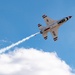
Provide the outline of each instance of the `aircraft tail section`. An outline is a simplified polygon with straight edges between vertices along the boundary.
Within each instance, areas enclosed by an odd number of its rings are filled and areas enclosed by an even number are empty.
[[[39,31],[40,30],[41,30],[45,27],[40,24],[38,24]]]
[[[45,27],[40,24],[38,24],[38,28],[39,28],[41,34],[43,34],[43,31]]]

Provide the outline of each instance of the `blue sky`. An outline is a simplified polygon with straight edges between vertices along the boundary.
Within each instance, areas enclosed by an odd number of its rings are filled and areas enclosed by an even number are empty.
[[[54,42],[51,35],[49,34],[48,33],[49,37],[48,35],[48,40],[45,41],[41,35],[40,34],[21,44],[16,47],[32,48],[41,49],[47,52],[56,52],[60,58],[66,61],[66,63],[67,63],[73,68],[75,68],[75,16],[74,18],[75,14],[75,1],[67,0],[47,0],[49,1],[45,0],[32,0],[34,1],[28,0],[0,0],[0,48],[2,48],[12,44],[13,43],[17,42],[17,41],[22,39],[30,35],[39,31],[38,27],[37,26],[38,23],[40,23],[45,26],[46,25],[43,19],[42,20],[42,15],[45,14],[46,14],[53,19],[58,20],[64,17],[71,15],[73,16],[72,19],[71,19],[59,28],[59,35],[58,33],[59,38],[58,41]],[[1,40],[6,40],[6,42],[5,42]]]

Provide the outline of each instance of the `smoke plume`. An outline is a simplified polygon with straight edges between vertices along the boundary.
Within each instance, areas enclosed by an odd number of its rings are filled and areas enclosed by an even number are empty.
[[[28,40],[33,37],[37,35],[38,34],[40,33],[38,32],[36,33],[31,35],[15,43],[11,44],[11,45],[4,48],[0,49],[0,53],[2,53],[18,45],[26,41],[27,40]]]

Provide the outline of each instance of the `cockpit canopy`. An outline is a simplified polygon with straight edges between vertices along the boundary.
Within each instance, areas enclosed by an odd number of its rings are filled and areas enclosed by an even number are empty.
[[[65,22],[65,19],[63,19],[59,21],[58,24]]]

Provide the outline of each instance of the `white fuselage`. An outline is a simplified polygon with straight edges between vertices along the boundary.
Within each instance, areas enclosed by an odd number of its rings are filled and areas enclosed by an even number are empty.
[[[54,27],[59,27],[60,26],[64,23],[70,19],[70,17],[66,17],[58,21],[56,21],[53,23],[49,25],[48,25],[41,30],[43,32],[48,32],[52,31],[52,29],[56,28]]]
[[[45,27],[40,24],[38,24],[38,28],[40,29],[40,34],[42,34],[45,40],[46,40],[48,36],[47,35],[48,32],[50,32],[55,42],[58,38],[58,28],[64,23],[69,20],[72,16],[69,16],[57,21],[54,20],[50,18],[46,15],[44,15],[42,16],[45,21],[47,26],[45,26]]]

